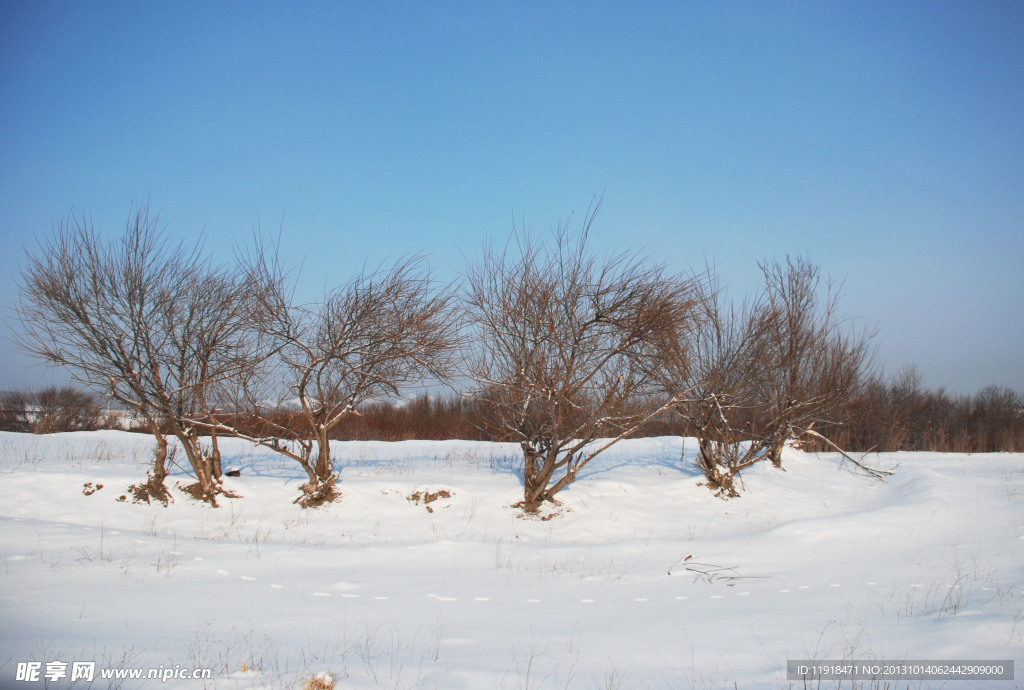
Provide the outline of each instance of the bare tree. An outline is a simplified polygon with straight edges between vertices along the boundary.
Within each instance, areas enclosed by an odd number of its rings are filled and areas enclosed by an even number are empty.
[[[871,336],[867,331],[854,329],[850,322],[842,320],[838,312],[839,286],[830,280],[822,284],[819,267],[802,257],[794,261],[787,257],[784,265],[777,261],[761,263],[760,268],[764,276],[764,298],[766,307],[772,316],[762,333],[760,350],[765,360],[758,382],[760,443],[767,448],[773,465],[781,468],[781,452],[788,440],[796,439],[829,441],[822,434],[828,426],[839,422],[842,410],[865,381],[865,375],[872,359]]]
[[[692,283],[669,275],[631,255],[619,254],[600,261],[588,252],[588,232],[597,210],[595,206],[585,217],[582,230],[575,234],[562,224],[546,244],[527,234],[515,233],[502,253],[486,246],[480,259],[468,267],[465,309],[475,331],[473,350],[468,356],[468,373],[475,385],[471,392],[489,412],[486,418],[493,433],[519,442],[524,456],[524,510],[534,511],[576,479],[578,472],[599,453],[637,431],[642,424],[672,404],[658,396],[652,374],[665,358],[681,358],[682,333],[689,327],[694,305]]]
[[[662,371],[664,385],[678,400],[674,408],[698,436],[699,450],[697,462],[711,487],[724,497],[738,496],[736,483],[742,470],[766,458],[781,468],[781,451],[790,440],[817,441],[841,451],[822,431],[840,420],[843,409],[864,381],[870,359],[869,334],[851,329],[837,317],[837,289],[828,281],[822,296],[818,267],[805,260],[786,260],[785,266],[777,262],[760,264],[765,281],[762,293],[738,306],[725,300],[710,269],[706,285],[711,286],[701,301],[699,327],[689,332],[687,371],[673,371],[671,359]],[[880,477],[881,473],[847,457],[873,476]]]
[[[136,499],[168,501],[171,495],[163,484],[167,475],[168,433],[180,442],[197,480],[189,493],[216,506],[220,475],[209,452],[201,445],[195,420],[206,406],[204,396],[217,381],[237,376],[243,345],[238,339],[247,314],[247,292],[236,271],[212,266],[195,247],[168,245],[144,205],[133,208],[124,235],[117,241],[105,242],[86,217],[73,217],[59,224],[22,271],[17,312],[24,330],[19,342],[23,349],[52,365],[67,367],[75,380],[123,404],[151,431],[157,442],[153,468],[145,485],[134,487]]]
[[[681,370],[678,360],[667,360],[660,371],[665,387],[676,401],[673,408],[698,437],[697,465],[704,474],[708,486],[724,497],[738,496],[736,483],[742,470],[765,458],[768,452],[750,427],[760,408],[759,384],[767,374],[768,361],[763,350],[774,316],[764,299],[754,299],[738,305],[727,301],[712,270],[708,269],[705,280],[700,284],[704,289],[699,301],[697,326],[685,333],[687,357]]]
[[[358,414],[358,407],[371,399],[393,397],[428,380],[446,380],[453,370],[459,337],[459,318],[451,306],[453,289],[436,289],[422,257],[403,258],[390,267],[360,275],[327,294],[319,304],[293,305],[289,282],[275,255],[260,244],[245,260],[252,294],[258,296],[260,316],[254,320],[265,349],[276,354],[243,381],[240,409],[248,409],[251,417],[259,418],[260,433],[246,432],[222,423],[219,429],[264,445],[298,462],[309,478],[296,502],[308,508],[336,499],[338,475],[331,452],[330,436],[344,417]]]

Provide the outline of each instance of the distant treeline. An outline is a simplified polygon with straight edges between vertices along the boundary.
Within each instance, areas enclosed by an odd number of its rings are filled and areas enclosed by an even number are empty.
[[[989,386],[970,396],[923,388],[918,374],[912,368],[888,379],[874,378],[842,407],[842,417],[829,425],[830,438],[849,451],[876,451],[923,450],[966,453],[995,452],[1024,452],[1024,396],[1006,387]],[[333,440],[506,440],[489,433],[483,416],[488,412],[474,399],[451,394],[443,396],[422,395],[409,401],[364,403],[357,414],[345,418],[331,433]],[[107,409],[98,396],[70,387],[52,387],[34,392],[13,391],[0,394],[0,430],[31,433],[49,433],[110,428],[150,433],[148,429],[136,428],[127,415]],[[677,414],[666,412],[646,424],[638,436],[696,435]],[[260,434],[261,420],[250,416],[240,427],[256,436]],[[275,422],[288,424],[288,412],[276,412]],[[241,420],[232,414],[234,423]]]
[[[888,381],[874,380],[868,383],[859,394],[845,406],[845,418],[835,431],[835,439],[838,444],[849,450],[864,451],[927,450],[968,453],[989,452],[1024,452],[1024,396],[1006,387],[988,386],[973,395],[957,395],[938,390],[924,389],[915,371],[910,369]]]

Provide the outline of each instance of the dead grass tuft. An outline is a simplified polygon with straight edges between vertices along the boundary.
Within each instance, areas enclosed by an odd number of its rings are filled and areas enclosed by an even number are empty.
[[[406,497],[408,501],[418,504],[424,504],[428,512],[433,512],[433,508],[427,504],[429,504],[440,499],[445,499],[449,498],[454,494],[444,489],[433,492],[427,491],[416,491]]]
[[[332,676],[326,673],[322,673],[305,680],[302,686],[302,690],[333,690],[335,686],[335,682]]]

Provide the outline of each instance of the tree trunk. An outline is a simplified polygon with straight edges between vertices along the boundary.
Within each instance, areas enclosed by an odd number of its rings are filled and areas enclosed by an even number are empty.
[[[217,434],[215,429],[211,427],[211,445],[212,447],[210,459],[212,479],[218,483],[222,483],[223,475],[222,471],[221,458]]]
[[[699,452],[701,467],[708,479],[714,479],[717,475],[717,468],[718,460],[712,442],[706,438],[706,434],[703,434],[699,441]]]
[[[167,476],[166,461],[168,454],[168,443],[163,434],[155,433],[157,445],[154,455],[154,464],[152,473],[148,478],[146,489],[149,497],[158,500],[166,507],[173,499],[164,482]]]
[[[305,508],[317,507],[333,501],[341,496],[336,487],[338,476],[334,469],[331,457],[330,444],[327,429],[316,429],[316,440],[318,455],[315,462],[308,456],[312,449],[307,450],[305,461],[300,462],[307,474],[309,481],[301,486],[302,494],[293,502]]]
[[[186,455],[197,479],[196,483],[185,489],[197,500],[209,503],[214,507],[218,506],[216,499],[218,488],[213,479],[212,463],[202,452],[198,440],[193,433],[181,431],[175,434],[185,450]]]
[[[552,493],[548,489],[548,484],[556,466],[557,454],[557,448],[552,448],[546,454],[538,453],[526,443],[522,443],[524,454],[524,498],[522,505],[525,512],[536,512],[545,500],[552,500]]]
[[[168,443],[165,437],[160,433],[155,434],[157,443],[157,447],[154,454],[154,466],[152,478],[158,485],[162,486],[167,474],[166,465],[166,461],[168,454]]]
[[[529,472],[524,474],[524,499],[522,505],[525,512],[536,512],[545,499],[546,482],[542,481],[539,477],[537,473]]]
[[[143,484],[131,484],[128,490],[131,494],[133,502],[138,503],[144,502],[148,504],[156,499],[166,507],[173,500],[173,496],[164,484],[167,476],[166,462],[168,455],[168,443],[165,437],[156,428],[152,432],[158,445],[154,451],[153,469],[147,472],[147,480]]]
[[[721,462],[722,456],[726,454],[722,449],[722,443],[701,438],[699,444],[699,450],[702,467],[709,487],[716,491],[716,495],[727,498],[739,496],[734,484],[736,474],[738,469],[730,464]]]
[[[333,469],[330,446],[330,440],[326,429],[319,429],[317,435],[318,455],[316,465],[316,474],[321,481],[330,475]]]

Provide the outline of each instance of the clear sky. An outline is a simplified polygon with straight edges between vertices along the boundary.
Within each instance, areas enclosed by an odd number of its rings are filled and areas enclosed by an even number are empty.
[[[15,352],[9,340],[18,269],[28,248],[74,208],[113,234],[122,230],[133,200],[149,201],[169,234],[191,239],[204,234],[207,249],[230,260],[232,243],[245,241],[255,227],[278,231],[311,296],[378,262],[424,251],[441,277],[454,277],[487,237],[504,239],[516,220],[542,232],[570,215],[579,220],[596,194],[605,199],[592,236],[596,250],[635,249],[680,270],[715,262],[729,290],[740,296],[757,285],[757,260],[805,254],[844,283],[843,311],[878,327],[879,358],[889,372],[913,362],[929,386],[970,393],[991,382],[1024,391],[1024,5],[1014,1],[754,2],[63,2],[0,0],[0,309],[0,390],[60,381]]]

